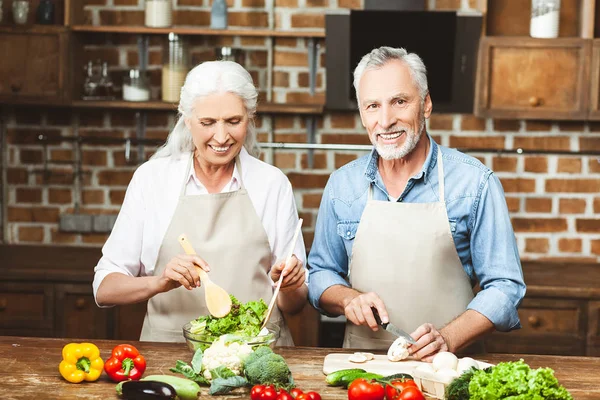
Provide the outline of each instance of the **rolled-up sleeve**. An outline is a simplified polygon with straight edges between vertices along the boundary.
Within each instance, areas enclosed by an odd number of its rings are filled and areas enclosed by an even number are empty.
[[[501,183],[493,173],[489,173],[482,182],[479,200],[474,204],[470,219],[471,236],[470,243],[473,266],[482,289],[470,303],[467,308],[477,311],[489,319],[499,331],[509,331],[521,327],[517,310],[525,294],[526,288],[524,281],[517,245]]]
[[[141,257],[143,237],[145,207],[143,199],[143,189],[140,179],[139,168],[134,175],[127,189],[123,204],[111,233],[102,250],[102,256],[94,270],[93,291],[95,299],[99,287],[106,276],[112,273],[120,273],[132,276],[139,276],[141,269]]]
[[[325,290],[334,285],[339,285],[350,286],[347,281],[348,269],[348,257],[343,240],[337,233],[337,218],[333,207],[332,186],[332,177],[327,184],[324,190],[318,214],[314,239],[308,259],[309,279],[308,283],[309,293],[309,300],[313,306],[322,313],[327,314],[320,306],[320,298]]]

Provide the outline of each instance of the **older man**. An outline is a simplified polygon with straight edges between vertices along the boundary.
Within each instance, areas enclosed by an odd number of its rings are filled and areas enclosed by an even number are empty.
[[[429,94],[425,67],[419,56],[400,49],[381,47],[364,56],[353,73],[362,124],[375,148],[370,154],[348,164],[333,173],[324,191],[318,216],[314,241],[309,257],[309,298],[314,307],[329,315],[344,315],[348,319],[343,347],[362,348],[387,348],[394,337],[378,328],[372,309],[377,310],[383,322],[389,321],[408,331],[417,342],[408,349],[415,358],[430,360],[439,351],[459,351],[494,329],[506,332],[520,327],[517,309],[526,291],[517,248],[501,184],[493,172],[472,157],[438,145],[426,132],[425,121],[432,113],[432,101]],[[481,290],[474,296],[473,287],[478,280]]]

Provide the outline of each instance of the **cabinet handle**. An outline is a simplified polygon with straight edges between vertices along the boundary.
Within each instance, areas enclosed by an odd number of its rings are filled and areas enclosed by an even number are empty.
[[[7,305],[7,300],[4,298],[0,298],[0,311],[4,311],[6,309]]]
[[[533,96],[529,98],[529,102],[530,106],[535,107],[537,107],[541,105],[541,100],[540,98],[536,96]]]
[[[528,317],[528,321],[530,325],[531,326],[535,328],[539,327],[541,325],[541,321],[539,318],[539,317],[533,315]]]
[[[79,298],[77,298],[75,302],[75,308],[80,310],[85,308],[86,306],[86,302],[85,298],[81,297]]]
[[[11,84],[10,87],[13,93],[19,93],[22,88],[22,84]]]

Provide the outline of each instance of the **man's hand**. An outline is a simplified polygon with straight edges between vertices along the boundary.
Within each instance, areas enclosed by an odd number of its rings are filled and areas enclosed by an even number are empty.
[[[417,343],[408,348],[411,353],[411,356],[423,361],[431,362],[436,354],[443,351],[449,351],[449,347],[446,339],[441,332],[437,330],[433,324],[425,323],[417,328],[411,335],[415,339]]]
[[[305,270],[302,262],[294,255],[293,255],[286,266],[285,261],[279,262],[271,268],[270,275],[273,282],[277,282],[283,272],[284,277],[279,291],[283,292],[295,290],[300,287],[305,283]]]
[[[366,325],[374,331],[378,331],[379,327],[373,314],[372,307],[376,308],[383,323],[389,322],[389,320],[386,308],[383,302],[378,295],[372,292],[364,293],[357,293],[357,295],[348,301],[344,306],[344,313],[347,319],[356,325]]]

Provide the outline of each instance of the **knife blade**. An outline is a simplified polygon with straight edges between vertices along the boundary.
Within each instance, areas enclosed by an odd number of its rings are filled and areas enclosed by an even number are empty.
[[[399,337],[403,337],[408,343],[412,344],[416,344],[416,342],[408,333],[392,324],[393,323],[383,323],[380,317],[376,308],[372,307],[373,314],[375,318],[377,323],[381,326],[388,332],[394,335]]]

